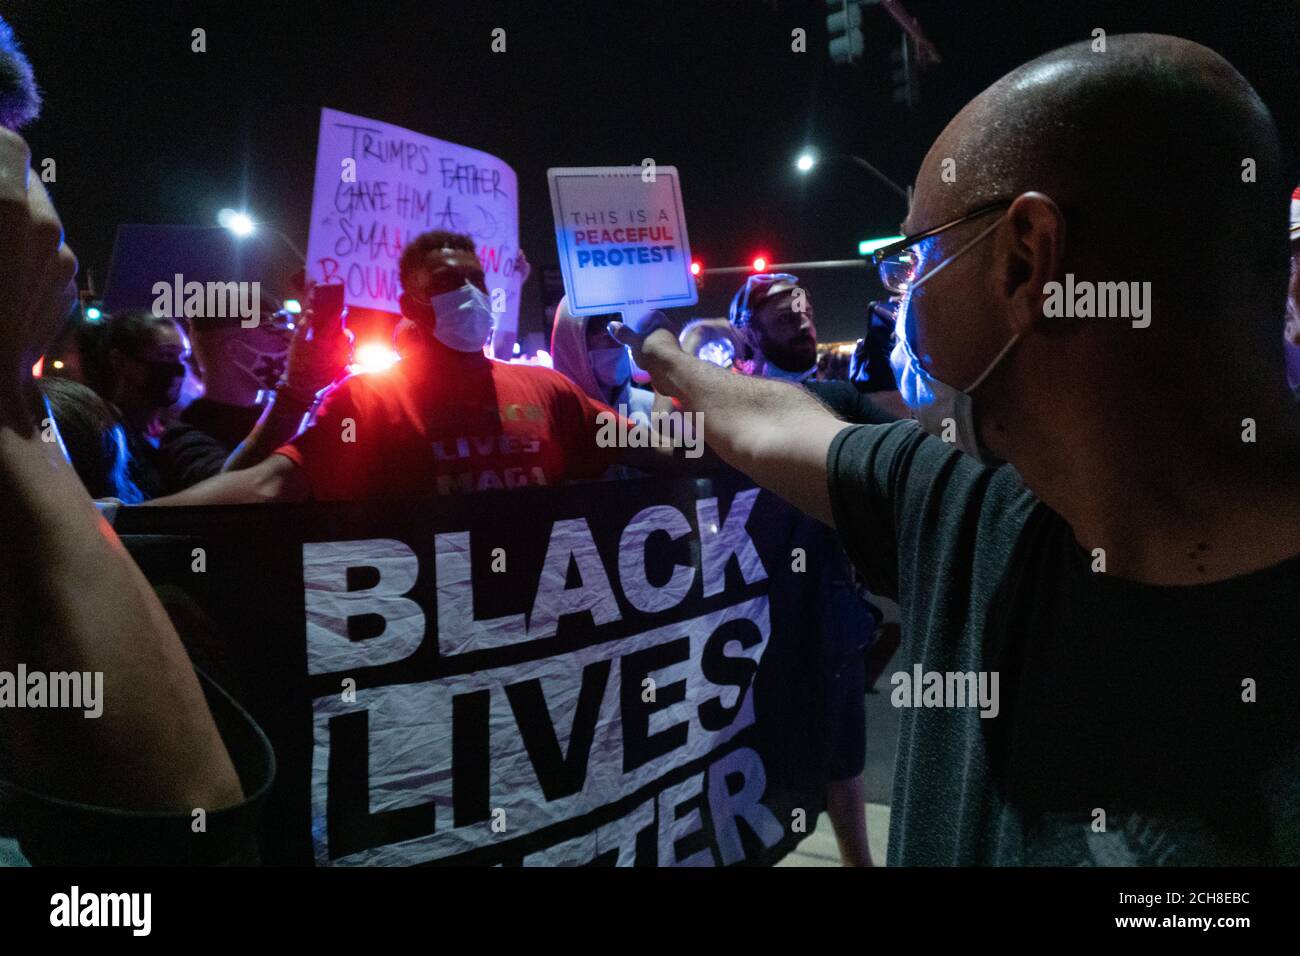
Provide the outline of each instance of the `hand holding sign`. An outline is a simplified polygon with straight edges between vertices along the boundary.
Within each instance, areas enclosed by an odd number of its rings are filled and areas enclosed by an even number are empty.
[[[675,355],[684,354],[665,314],[656,310],[646,314],[639,330],[626,323],[615,321],[609,323],[608,332],[615,340],[628,347],[636,364],[650,374],[656,385],[656,390],[664,394],[671,394],[658,386],[663,382],[667,365]]]
[[[655,308],[694,305],[698,292],[690,270],[690,253],[676,167],[658,166],[652,179],[647,180],[639,167],[550,168],[548,176],[565,288],[573,314],[581,316],[619,311],[627,325],[645,331]]]

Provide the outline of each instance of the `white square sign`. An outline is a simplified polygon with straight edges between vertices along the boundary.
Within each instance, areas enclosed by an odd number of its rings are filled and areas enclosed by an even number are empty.
[[[691,259],[677,168],[670,166],[551,168],[548,175],[562,274],[571,312],[576,315],[622,312],[630,324],[657,308],[691,306],[699,299],[690,267]]]

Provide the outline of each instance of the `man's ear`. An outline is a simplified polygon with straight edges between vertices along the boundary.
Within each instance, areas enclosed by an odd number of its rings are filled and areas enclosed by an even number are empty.
[[[1009,305],[1008,316],[1014,332],[1022,335],[1043,318],[1043,303],[1049,295],[1048,284],[1060,280],[1066,239],[1066,225],[1063,213],[1052,198],[1040,192],[1027,192],[1016,198],[1006,214],[1008,229],[1001,232],[1002,237],[997,278]]]

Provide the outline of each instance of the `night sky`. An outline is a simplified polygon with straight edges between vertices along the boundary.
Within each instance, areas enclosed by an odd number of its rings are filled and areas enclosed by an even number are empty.
[[[510,162],[519,175],[522,243],[535,267],[524,297],[521,333],[542,326],[541,266],[557,264],[545,171],[549,166],[634,164],[646,157],[680,168],[693,253],[708,266],[739,265],[763,251],[774,261],[854,258],[859,239],[894,233],[904,211],[900,199],[855,167],[830,165],[801,178],[791,164],[803,145],[859,154],[907,185],[933,137],[965,102],[1007,70],[1054,47],[1089,37],[1090,30],[1167,32],[1199,40],[1224,54],[1253,83],[1274,112],[1293,179],[1300,180],[1300,6],[1295,0],[1069,2],[1057,0],[904,0],[945,59],[921,77],[921,102],[914,113],[891,102],[889,52],[899,45],[899,29],[882,8],[865,9],[866,61],[856,68],[832,65],[826,53],[824,0],[561,3],[152,2],[148,0],[5,0],[2,10],[25,44],[47,98],[44,116],[26,131],[35,158],[56,158],[55,199],[84,268],[102,285],[119,222],[211,224],[222,206],[244,207],[305,245],[320,107],[330,106],[485,150]],[[865,270],[807,275],[823,340],[858,337],[864,301],[880,293],[872,274]],[[712,277],[694,314],[721,314],[734,284]],[[808,30],[808,53],[791,53],[791,29]],[[491,29],[507,29],[507,53],[489,51]],[[207,30],[207,53],[190,52],[190,30]]]

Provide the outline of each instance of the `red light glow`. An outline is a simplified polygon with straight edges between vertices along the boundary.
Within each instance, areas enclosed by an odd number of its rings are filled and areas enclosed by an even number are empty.
[[[380,342],[369,342],[356,347],[354,354],[354,360],[348,370],[354,374],[384,373],[400,360],[400,356],[387,344]]]

